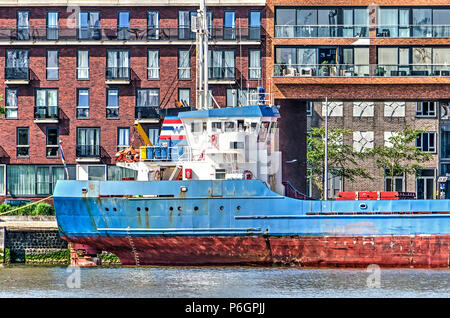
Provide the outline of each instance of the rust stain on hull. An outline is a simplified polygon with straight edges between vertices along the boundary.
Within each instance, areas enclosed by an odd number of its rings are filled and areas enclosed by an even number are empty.
[[[133,244],[136,252],[139,256],[139,265],[290,265],[312,267],[366,267],[371,264],[376,264],[382,267],[446,268],[450,268],[450,235],[436,235],[434,236],[322,236],[318,237],[296,236],[289,237],[259,236],[227,237],[228,236],[190,237],[181,236],[167,237],[133,237]],[[135,256],[126,237],[107,238],[103,237],[80,237],[70,238],[70,242],[85,244],[99,250],[107,251],[116,254],[124,265],[136,265]]]

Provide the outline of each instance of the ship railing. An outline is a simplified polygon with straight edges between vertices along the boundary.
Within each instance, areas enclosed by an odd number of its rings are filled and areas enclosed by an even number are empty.
[[[249,94],[248,103],[250,105],[272,105],[273,98],[273,94],[271,93],[261,93],[255,92]]]
[[[282,183],[285,188],[285,196],[296,199],[303,200],[317,200],[299,191],[288,181],[282,181]]]
[[[193,158],[192,151],[191,147],[187,146],[167,146],[158,145],[154,146],[141,147],[141,161],[165,161],[169,162],[186,161],[191,161]],[[144,148],[145,150],[145,154],[143,154]]]

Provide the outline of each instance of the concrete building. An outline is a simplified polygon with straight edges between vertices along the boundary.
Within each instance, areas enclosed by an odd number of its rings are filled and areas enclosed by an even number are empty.
[[[70,178],[84,180],[120,180],[124,177],[133,177],[135,173],[115,166],[115,155],[117,151],[130,145],[137,147],[144,144],[133,126],[136,119],[140,123],[153,141],[157,139],[162,119],[165,115],[175,114],[180,103],[184,109],[195,105],[196,86],[195,35],[191,27],[198,6],[191,1],[171,0],[154,1],[132,0],[100,0],[92,1],[58,0],[52,1],[30,0],[0,0],[0,69],[0,91],[3,97],[6,114],[0,118],[0,203],[6,198],[17,197],[37,198],[51,195],[57,180],[65,177],[58,146],[61,142]],[[266,73],[264,20],[265,0],[249,0],[243,1],[221,0],[207,2],[210,31],[209,87],[212,97],[210,102],[222,106],[235,106],[246,102],[247,94],[261,85]]]
[[[300,191],[318,196],[317,192],[305,182],[306,168],[306,132],[311,127],[324,125],[324,104],[326,96],[330,102],[328,126],[353,129],[353,136],[346,137],[343,141],[359,149],[385,144],[393,132],[400,130],[406,125],[427,130],[416,143],[419,148],[433,154],[433,160],[426,163],[419,176],[399,176],[394,179],[394,190],[417,192],[418,198],[435,198],[438,186],[438,177],[448,175],[450,164],[450,153],[448,108],[450,97],[450,4],[441,0],[386,1],[342,0],[316,1],[268,0],[266,10],[268,39],[266,55],[273,58],[266,71],[267,81],[271,81],[276,100],[285,116],[281,121],[282,135],[290,137],[281,141],[285,150],[285,175]],[[335,196],[338,191],[375,191],[392,190],[373,161],[365,161],[364,165],[374,178],[373,180],[359,179],[349,183],[330,176],[330,197]],[[445,185],[450,190],[448,181]]]

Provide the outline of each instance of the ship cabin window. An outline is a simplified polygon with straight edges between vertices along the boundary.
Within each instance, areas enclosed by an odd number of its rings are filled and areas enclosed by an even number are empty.
[[[225,132],[231,132],[235,131],[235,122],[225,122]]]
[[[215,172],[215,177],[217,180],[221,180],[225,179],[225,169],[216,169]]]
[[[244,120],[238,120],[237,123],[237,128],[239,132],[243,132],[247,129],[245,129],[246,127],[244,125]]]
[[[275,134],[276,128],[277,128],[277,124],[276,122],[272,122],[270,132],[271,134]]]
[[[222,122],[212,122],[212,132],[221,132],[222,130]]]
[[[261,142],[266,140],[267,134],[269,130],[269,128],[270,122],[262,122],[260,132],[259,130],[258,138],[258,142]]]
[[[202,122],[202,131],[205,132],[207,131],[207,122]]]
[[[257,123],[255,122],[251,122],[249,126],[250,126],[250,132],[252,133],[257,131]]]
[[[200,133],[202,128],[201,122],[192,122],[191,125],[191,132],[194,133]]]

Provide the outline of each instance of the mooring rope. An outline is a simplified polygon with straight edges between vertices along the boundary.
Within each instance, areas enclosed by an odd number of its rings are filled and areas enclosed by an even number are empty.
[[[27,207],[30,206],[37,204],[41,202],[49,199],[53,197],[53,195],[50,196],[45,198],[37,201],[32,202],[20,207],[0,213],[0,216],[3,215],[11,213]]]

